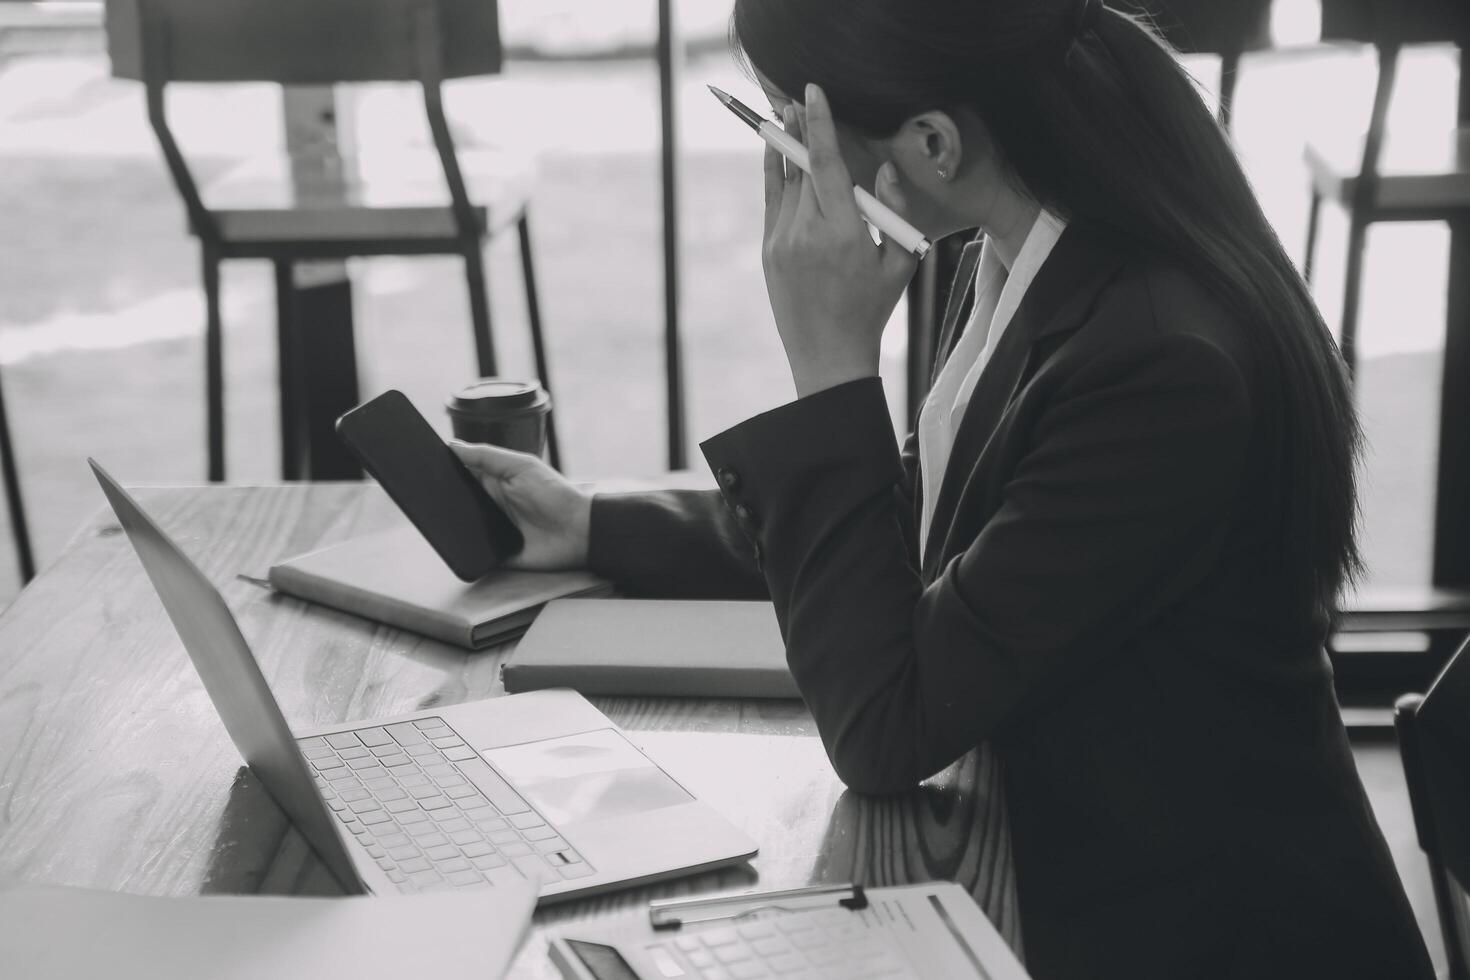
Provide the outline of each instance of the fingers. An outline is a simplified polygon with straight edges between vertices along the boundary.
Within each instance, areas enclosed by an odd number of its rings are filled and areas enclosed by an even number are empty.
[[[797,209],[800,199],[802,185],[806,179],[806,175],[793,163],[784,159],[785,177],[782,190],[781,208],[778,216],[777,227],[788,227]],[[802,129],[795,107],[788,104],[782,108],[783,124],[787,132],[800,142]]]
[[[809,172],[803,172],[796,168],[798,172],[797,185],[799,189],[796,202],[795,219],[800,225],[807,226],[822,219],[823,213],[816,196],[813,180]],[[802,142],[808,129],[805,109],[792,104],[789,108],[792,119],[792,135]]]
[[[519,526],[520,521],[515,518],[513,509],[506,495],[504,483],[498,478],[482,474],[479,478],[479,483],[498,507],[512,517],[513,522]]]
[[[532,455],[481,443],[469,443],[454,439],[447,444],[463,463],[473,471],[498,479],[507,479],[538,463],[538,458]]]
[[[887,161],[879,168],[875,185],[874,196],[898,215],[907,219],[908,215],[907,199],[899,179],[897,169],[891,161]],[[912,276],[918,262],[913,253],[884,234],[882,238],[882,260],[885,272],[901,278],[905,281]]]
[[[511,463],[502,457],[524,455],[485,444],[468,443],[455,439],[448,443],[449,447],[474,475],[478,482],[495,503],[503,510],[510,512],[504,489],[504,480],[523,467],[525,463]]]
[[[799,143],[804,143],[804,128],[801,114],[795,104],[789,103],[781,109],[783,127],[788,134]],[[787,179],[791,181],[799,181],[803,175],[801,169],[792,162],[787,160]]]
[[[764,158],[764,239],[769,240],[774,232],[780,212],[785,185],[784,158],[780,152],[768,144],[765,149]]]
[[[822,213],[830,218],[859,217],[852,189],[852,180],[841,154],[835,124],[825,95],[820,87],[810,83],[806,88],[806,107],[805,132],[802,138],[809,151],[813,189]]]

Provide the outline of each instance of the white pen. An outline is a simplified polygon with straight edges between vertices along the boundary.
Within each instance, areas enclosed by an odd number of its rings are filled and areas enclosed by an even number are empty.
[[[931,243],[921,232],[863,188],[854,184],[854,192],[859,212],[888,239],[892,240],[922,259],[930,249]],[[733,97],[712,85],[707,85],[711,92],[730,110],[754,129],[763,139],[804,172],[811,174],[808,149],[771,120],[763,117]]]

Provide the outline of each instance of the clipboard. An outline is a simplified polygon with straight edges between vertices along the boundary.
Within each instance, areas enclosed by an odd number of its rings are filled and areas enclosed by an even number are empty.
[[[700,898],[654,901],[646,909],[604,923],[573,926],[549,937],[549,955],[565,980],[700,980],[712,976],[739,976],[734,964],[762,958],[773,972],[789,968],[791,975],[818,975],[821,970],[863,967],[883,969],[881,976],[917,980],[941,976],[958,980],[1030,980],[1023,966],[964,888],[949,881],[873,888],[847,884]],[[817,952],[834,958],[818,962]]]

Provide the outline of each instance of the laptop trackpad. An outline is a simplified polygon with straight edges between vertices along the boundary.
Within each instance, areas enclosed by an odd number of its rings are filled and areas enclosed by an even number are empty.
[[[562,826],[626,816],[691,802],[693,797],[619,734],[610,728],[509,746],[480,750],[481,754],[501,772],[551,824]]]

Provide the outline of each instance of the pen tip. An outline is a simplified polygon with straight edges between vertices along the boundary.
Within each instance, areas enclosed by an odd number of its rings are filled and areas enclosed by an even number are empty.
[[[719,99],[723,102],[728,102],[730,97],[720,89],[711,84],[707,84],[707,88]]]

